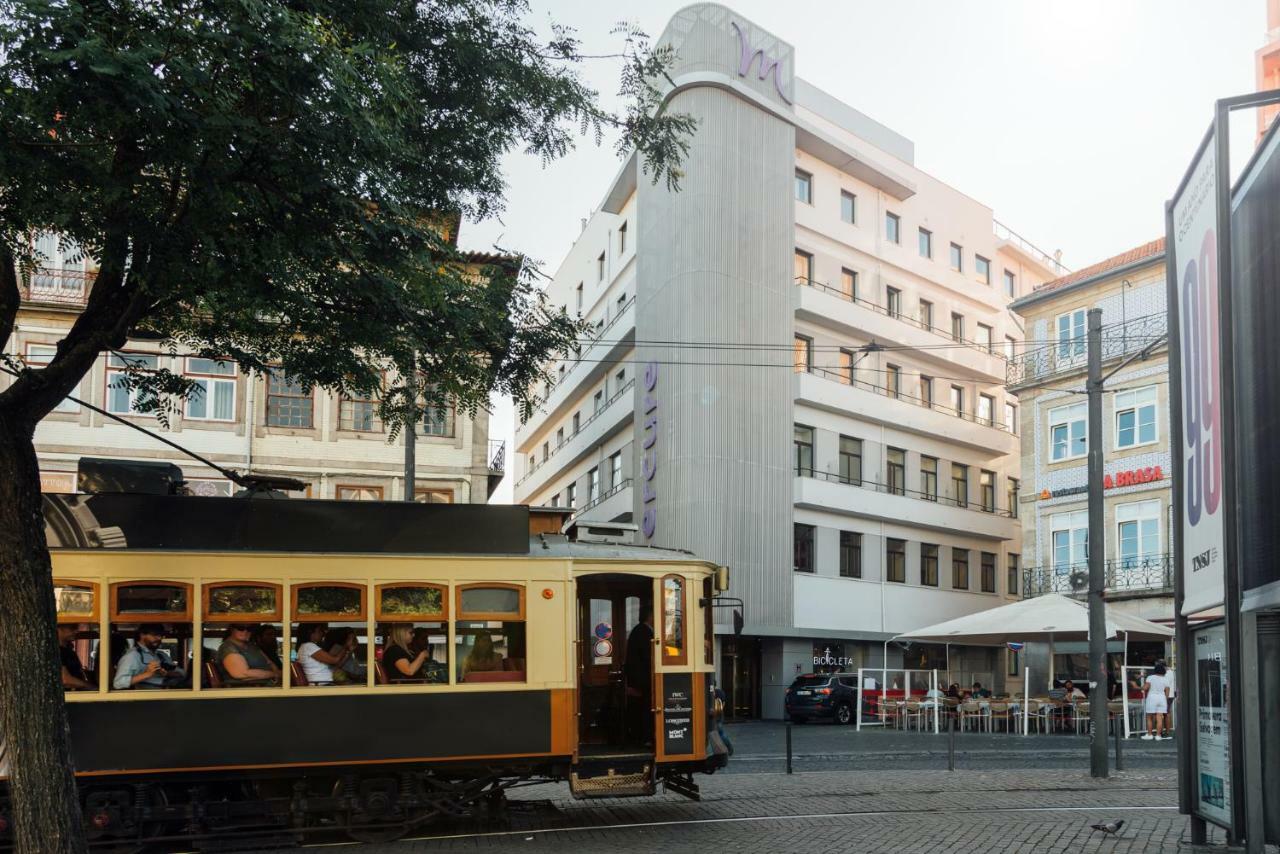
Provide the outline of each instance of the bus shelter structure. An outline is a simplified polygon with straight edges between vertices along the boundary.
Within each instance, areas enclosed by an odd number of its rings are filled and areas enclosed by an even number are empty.
[[[900,634],[892,639],[935,643],[980,646],[1002,646],[1011,642],[1036,642],[1049,644],[1049,666],[1048,688],[1053,689],[1053,646],[1055,642],[1087,641],[1089,637],[1089,611],[1085,603],[1057,594],[1048,594],[965,616]],[[1127,649],[1129,640],[1166,641],[1173,637],[1173,629],[1131,615],[1110,611],[1106,615],[1107,639],[1123,637]],[[1024,669],[1024,698],[1030,697],[1030,667]],[[1024,702],[1022,708],[1024,734],[1029,704]],[[862,679],[859,683],[859,709],[861,705]]]

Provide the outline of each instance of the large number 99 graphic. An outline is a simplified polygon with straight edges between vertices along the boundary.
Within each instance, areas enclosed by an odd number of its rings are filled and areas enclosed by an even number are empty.
[[[1207,230],[1198,257],[1190,260],[1184,268],[1182,285],[1183,355],[1185,510],[1189,524],[1195,527],[1203,515],[1212,516],[1217,512],[1221,496],[1221,425],[1216,246],[1215,231]]]

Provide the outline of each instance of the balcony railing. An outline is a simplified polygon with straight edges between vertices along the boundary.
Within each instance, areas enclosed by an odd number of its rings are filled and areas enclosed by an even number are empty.
[[[1163,553],[1154,555],[1106,560],[1104,564],[1105,578],[1104,589],[1109,593],[1171,593],[1173,589],[1173,563],[1171,554]],[[1023,597],[1029,598],[1050,593],[1078,596],[1087,596],[1089,584],[1089,568],[1087,562],[1028,567],[1023,572]]]
[[[506,444],[505,440],[488,440],[489,471],[496,473],[500,473],[505,472],[505,454]]]
[[[63,268],[37,267],[24,276],[22,272],[18,272],[22,299],[26,301],[74,306],[84,306],[97,273]]]
[[[1015,433],[1010,425],[1003,425],[993,418],[983,417],[902,393],[890,388],[861,380],[851,375],[853,371],[835,370],[815,367],[807,371],[826,380],[853,387],[859,388],[913,405],[932,410],[986,427],[1009,433]]]
[[[567,437],[565,441],[549,451],[548,456],[529,469],[517,482],[517,486],[522,483],[544,466],[559,453],[561,449],[567,446],[597,418],[608,410],[613,403],[634,387],[634,379],[629,380],[609,398],[589,417],[579,425],[578,431]]]
[[[592,327],[593,331],[590,338],[582,343],[579,349],[579,353],[588,351],[591,347],[595,346],[635,302],[635,296],[621,304],[614,303],[611,307],[606,309],[606,315],[610,315],[607,320],[603,317]],[[580,365],[585,364],[579,359],[572,358],[563,360],[568,366],[564,374],[560,375],[553,384],[548,386],[547,395],[548,399],[553,390],[563,384],[572,377]],[[540,411],[546,412],[545,399]]]
[[[1011,387],[1033,384],[1059,376],[1085,371],[1087,367],[1087,340],[1083,337],[1075,337],[1031,350],[1006,362],[1006,384]],[[1167,314],[1157,313],[1133,318],[1120,323],[1109,324],[1102,326],[1102,363],[1136,353],[1158,341],[1167,331]]]
[[[1054,272],[1056,276],[1063,276],[1070,272],[1069,268],[1063,265],[1056,255],[1051,255],[1030,242],[998,221],[993,220],[993,230],[996,237],[1014,244],[1023,251],[1036,258],[1046,267]]]
[[[598,497],[590,501],[582,507],[575,511],[570,520],[576,520],[588,511],[601,504],[608,499],[632,486],[633,480],[628,478],[615,485]]]
[[[879,493],[904,496],[910,498],[1005,518],[1016,518],[1016,510],[998,508],[993,502],[985,506],[981,500],[975,501],[909,489],[902,485],[882,483],[872,480],[845,477],[837,473],[798,468],[794,471],[797,476],[806,477],[858,487]]]
[[[807,277],[799,276],[794,280],[797,285],[810,287],[832,295],[913,327],[924,330],[947,340],[961,344],[989,355],[1003,359],[1004,355],[996,350],[994,342],[981,342],[954,335],[951,330],[933,326],[924,320],[909,316],[900,310],[896,311],[877,303],[855,295],[842,288]]]

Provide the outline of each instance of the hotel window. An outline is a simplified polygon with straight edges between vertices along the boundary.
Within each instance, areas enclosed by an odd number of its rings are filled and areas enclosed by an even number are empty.
[[[954,341],[960,342],[964,341],[965,329],[965,320],[962,314],[953,312],[951,315],[951,336]]]
[[[1016,278],[1014,273],[1006,269],[1003,273],[1004,290],[1006,295],[1011,298],[1015,297],[1016,287]]]
[[[991,396],[984,394],[979,394],[977,418],[980,423],[986,425],[993,425],[994,405],[994,400]]]
[[[888,447],[886,456],[887,464],[887,486],[890,494],[899,495],[905,494],[905,451],[897,448]]]
[[[839,546],[839,576],[850,578],[861,578],[862,574],[861,567],[861,544],[862,534],[848,531],[840,531]]]
[[[549,443],[544,442],[542,446],[542,462],[545,463],[549,456]]]
[[[580,427],[580,412],[575,412],[572,419],[571,426],[571,435],[575,436],[579,433]]]
[[[1007,553],[1007,594],[1017,596],[1019,589],[1019,555],[1012,553]]]
[[[921,326],[927,330],[933,329],[933,315],[934,306],[932,302],[921,299],[919,302],[919,321]]]
[[[384,429],[378,413],[378,401],[372,398],[341,395],[339,402],[339,430],[362,432],[380,432]]]
[[[997,592],[996,585],[996,556],[994,553],[980,552],[980,587],[982,592],[989,593],[993,593]]]
[[[954,243],[950,243],[950,265],[953,270],[960,272],[963,270],[963,250],[961,245]]]
[[[996,500],[995,473],[987,470],[980,470],[980,493],[981,509],[985,512],[994,513],[996,509]]]
[[[1005,402],[1004,407],[1004,425],[1006,430],[1013,435],[1017,435],[1018,431],[1017,426],[1017,407],[1013,404]]]
[[[886,305],[889,317],[898,318],[901,316],[901,290],[891,287],[886,287]]]
[[[977,342],[989,353],[994,353],[993,328],[980,322],[977,326],[978,332]]]
[[[886,580],[890,582],[906,583],[906,574],[905,570],[906,562],[905,541],[900,539],[886,538]]]
[[[1161,552],[1160,520],[1162,513],[1159,499],[1116,505],[1115,512],[1118,540],[1117,554],[1122,568],[1131,568],[1157,558]]]
[[[565,376],[567,372],[567,366],[562,363],[558,367],[558,376],[557,385],[563,381]]]
[[[810,573],[814,572],[814,543],[815,527],[810,525],[794,523],[794,571]]]
[[[975,270],[978,281],[987,285],[991,285],[990,264],[990,260],[981,256],[975,254]]]
[[[920,464],[921,474],[921,497],[926,500],[937,501],[938,458],[922,455]]]
[[[795,372],[812,372],[812,339],[806,336],[796,335],[794,341],[794,368]]]
[[[577,486],[576,482],[568,484],[566,492],[566,507],[570,509],[575,509],[577,505]]]
[[[579,315],[582,313],[584,301],[584,287],[583,283],[579,283],[576,288],[576,310]]]
[[[1050,428],[1051,461],[1060,461],[1084,456],[1087,452],[1087,403],[1083,402],[1052,409],[1048,412]]]
[[[921,543],[921,585],[937,587],[939,583],[938,573],[939,547],[934,544]]]
[[[531,471],[535,470],[538,466],[536,454],[530,454],[528,457],[528,470]]]
[[[1016,339],[1010,336],[1005,337],[1004,355],[1006,359],[1011,361],[1015,358],[1016,350]]]
[[[795,169],[795,199],[806,204],[812,204],[812,175],[800,169]]]
[[[953,571],[952,588],[959,590],[969,590],[969,550],[952,547]]]
[[[556,447],[559,448],[564,445],[565,438],[563,426],[557,429],[556,438]]]
[[[1086,345],[1086,309],[1080,309],[1073,312],[1058,316],[1056,320],[1059,359],[1072,359],[1084,356]]]
[[[801,425],[794,425],[794,453],[795,475],[811,476],[813,471],[813,458],[814,432],[813,428]]]
[[[923,228],[919,228],[918,235],[919,252],[920,256],[927,259],[932,257],[932,233],[928,230]]]
[[[1055,575],[1069,575],[1072,566],[1083,564],[1088,560],[1088,510],[1055,514],[1050,516],[1052,560]]]
[[[886,366],[886,394],[897,399],[900,395],[900,388],[901,370],[899,366],[888,364]]]
[[[841,218],[845,223],[854,224],[856,220],[856,195],[847,191],[841,191]]]
[[[862,485],[862,440],[841,435],[839,441],[839,473],[841,482],[854,485]]]
[[[965,411],[964,406],[964,388],[959,386],[952,385],[950,388],[950,406],[953,414],[957,416],[962,417]]]
[[[838,353],[838,372],[840,381],[846,384],[852,384],[854,379],[855,365],[855,357],[853,351],[841,348]]]
[[[615,376],[615,387],[616,391],[620,391],[625,384],[626,380],[626,370],[624,369],[618,371]]]
[[[857,272],[846,268],[842,268],[841,273],[841,291],[842,295],[851,300],[858,298],[858,276]]]
[[[348,486],[338,485],[336,489],[336,499],[351,501],[380,501],[383,497],[383,486]]]
[[[598,467],[593,467],[588,473],[588,502],[594,502],[598,500],[600,496],[600,472]]]
[[[1157,407],[1157,386],[1143,387],[1115,393],[1116,429],[1116,448],[1128,448],[1155,442],[1158,438]]]
[[[428,403],[424,409],[423,425],[424,435],[428,436],[452,438],[455,434],[455,411],[452,400],[440,403]]]
[[[602,389],[596,391],[593,396],[593,415],[598,414],[603,407],[604,401],[604,391]]]
[[[597,278],[598,282],[603,282],[605,278],[605,273],[606,253],[602,252],[597,259]]]
[[[900,217],[892,213],[886,213],[886,221],[885,225],[886,231],[886,239],[891,242],[896,244],[900,244]]]
[[[618,232],[619,240],[619,256],[625,254],[627,247],[627,224],[625,221],[619,228]]]
[[[615,489],[621,486],[623,477],[622,470],[622,451],[613,453],[610,458],[610,488]]]
[[[313,427],[314,396],[312,392],[295,379],[286,376],[280,371],[273,371],[269,374],[266,418],[267,426],[309,428]]]
[[[135,372],[150,372],[158,369],[158,356],[132,353],[119,354],[113,353],[108,355],[106,378],[106,409],[114,414],[134,415],[145,414],[140,409],[141,402],[150,398],[144,396],[140,390],[129,388],[127,382],[127,369],[133,368]]]
[[[454,503],[454,495],[452,489],[443,489],[415,488],[415,502],[427,504],[450,504]]]
[[[952,467],[953,497],[957,507],[968,507],[968,465],[953,463]]]
[[[1012,518],[1018,518],[1018,500],[1020,485],[1019,479],[1014,478],[1007,478],[1007,494],[1006,499],[1009,516]]]
[[[27,344],[26,349],[26,364],[30,366],[45,366],[51,363],[56,353],[56,345],[34,344]],[[54,407],[53,412],[79,412],[79,405],[68,398],[64,398]],[[80,393],[80,383],[77,383],[70,395],[78,397]]]
[[[920,396],[921,404],[927,408],[933,408],[933,378],[924,375],[920,375]]]
[[[794,253],[794,275],[795,279],[798,284],[809,285],[813,285],[813,254],[796,249]]]

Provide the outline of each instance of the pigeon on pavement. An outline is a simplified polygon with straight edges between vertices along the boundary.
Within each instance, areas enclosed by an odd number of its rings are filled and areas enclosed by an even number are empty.
[[[1102,832],[1109,835],[1117,834],[1126,822],[1122,819],[1103,823],[1098,823],[1090,825],[1091,829]]]

